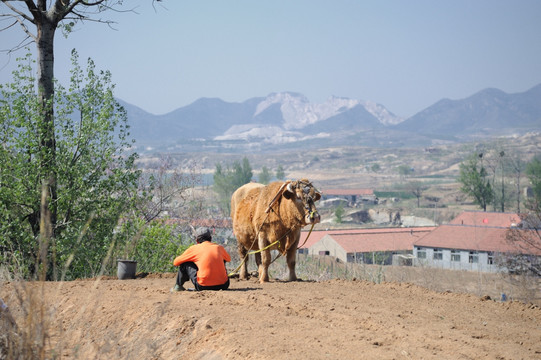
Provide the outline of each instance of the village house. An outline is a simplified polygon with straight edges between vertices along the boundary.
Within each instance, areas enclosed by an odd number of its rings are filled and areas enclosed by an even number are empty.
[[[521,220],[518,214],[474,211],[465,211],[454,219],[448,224],[441,225],[433,231],[414,243],[413,253],[415,257],[414,265],[450,269],[490,272],[497,272],[503,270],[497,259],[503,254],[528,254],[536,256],[538,261],[541,257],[541,249],[524,246],[517,246],[506,239],[510,227],[521,227]]]
[[[412,227],[410,228],[385,228],[313,231],[307,241],[308,231],[301,232],[300,245],[299,253],[315,255],[327,255],[332,256],[344,262],[353,262],[369,264],[396,265],[402,264],[400,259],[407,259],[412,257],[413,244],[422,237],[436,228],[434,227]]]

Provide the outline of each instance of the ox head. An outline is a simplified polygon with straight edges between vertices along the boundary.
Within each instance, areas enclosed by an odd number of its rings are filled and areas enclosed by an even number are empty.
[[[294,201],[296,204],[297,208],[302,209],[303,213],[303,225],[320,223],[320,216],[315,206],[315,201],[318,201],[321,197],[321,195],[307,179],[301,179],[301,180],[290,182],[286,187],[283,193],[284,198]]]

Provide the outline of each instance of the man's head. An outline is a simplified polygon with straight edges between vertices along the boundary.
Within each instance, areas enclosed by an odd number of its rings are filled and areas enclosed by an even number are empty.
[[[201,227],[197,229],[195,233],[195,239],[197,243],[200,243],[206,241],[211,241],[212,238],[210,230],[206,227]]]

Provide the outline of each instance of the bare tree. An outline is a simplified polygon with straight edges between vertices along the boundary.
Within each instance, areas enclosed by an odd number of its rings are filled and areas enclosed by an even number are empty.
[[[189,212],[194,211],[193,207],[199,207],[200,200],[195,201],[194,193],[196,186],[200,184],[202,180],[200,168],[194,163],[190,163],[187,168],[183,169],[174,166],[170,156],[160,156],[158,168],[154,170],[146,169],[140,178],[139,191],[145,195],[138,198],[142,200],[137,205],[137,210],[143,215],[146,222],[149,223],[165,211],[172,214],[178,211]]]
[[[528,214],[520,214],[521,222],[518,226],[514,226],[508,230],[506,237],[508,242],[516,249],[516,253],[506,258],[505,266],[512,271],[516,273],[532,274],[536,276],[541,276],[541,213],[535,212]]]
[[[535,158],[526,165],[526,172],[531,184],[533,193],[532,198],[527,200],[526,205],[529,212],[525,214],[520,214],[521,222],[515,226],[511,227],[506,235],[507,239],[517,250],[516,252],[521,255],[509,257],[506,266],[510,267],[517,270],[517,272],[532,273],[537,276],[541,276],[541,159]]]
[[[525,168],[525,162],[521,159],[520,155],[515,154],[515,155],[509,157],[510,161],[509,162],[512,169],[514,173],[516,186],[516,197],[517,205],[516,209],[517,213],[521,213],[521,181],[523,173]]]
[[[502,149],[499,153],[500,160],[501,178],[501,197],[500,201],[501,207],[501,212],[505,212],[505,183],[504,178],[505,172],[505,168],[504,163],[505,165],[504,159],[505,153]]]
[[[39,145],[40,177],[46,196],[42,196],[40,216],[40,227],[42,235],[46,233],[45,226],[50,226],[52,230],[50,236],[55,237],[57,218],[57,184],[54,103],[54,40],[57,29],[62,28],[69,32],[77,23],[85,21],[92,21],[110,24],[114,22],[98,18],[99,14],[111,10],[118,11],[123,4],[123,0],[24,0],[18,1],[0,0],[6,11],[0,12],[0,17],[12,20],[11,24],[0,29],[4,30],[16,25],[20,26],[26,37],[14,48],[9,51],[14,51],[34,42],[37,50],[37,88],[42,114],[38,129],[39,135]]]
[[[421,199],[423,192],[429,188],[422,183],[423,182],[417,181],[410,181],[407,186],[409,190],[417,199],[417,206],[419,209],[420,205],[420,197]]]

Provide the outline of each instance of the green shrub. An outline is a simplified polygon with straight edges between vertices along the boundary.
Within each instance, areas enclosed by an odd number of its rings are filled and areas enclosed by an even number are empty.
[[[182,236],[174,234],[175,226],[167,224],[162,221],[154,221],[149,224],[143,224],[142,219],[134,223],[124,225],[125,236],[129,236],[131,240],[127,245],[124,252],[121,253],[123,257],[129,258],[137,261],[137,270],[140,272],[171,272],[175,270],[173,264],[174,258],[182,253],[188,246],[182,244]]]

